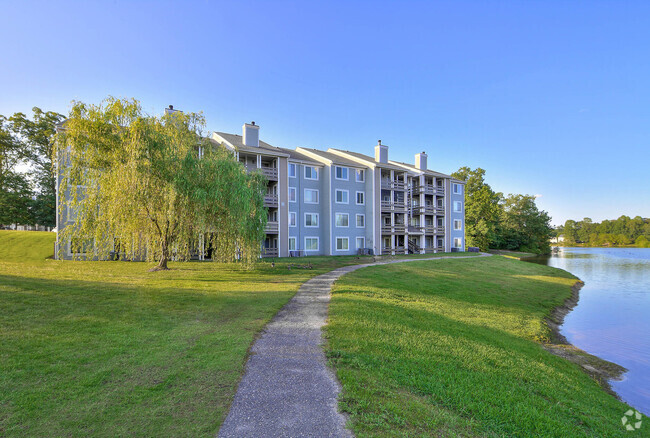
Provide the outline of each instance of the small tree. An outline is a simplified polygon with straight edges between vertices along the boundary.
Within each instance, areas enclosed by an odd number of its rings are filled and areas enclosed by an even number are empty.
[[[95,257],[106,258],[115,252],[122,253],[128,258],[143,258],[160,261],[154,270],[165,270],[171,257],[183,260],[200,247],[201,237],[214,248],[215,260],[231,261],[237,258],[250,263],[259,257],[267,214],[262,200],[267,181],[258,173],[248,174],[232,154],[203,137],[204,118],[199,114],[176,112],[159,117],[145,115],[138,101],[109,98],[98,106],[75,102],[64,130],[58,137],[56,154],[61,163],[62,178],[60,188],[62,206],[75,222],[60,231],[60,240],[70,242],[72,253],[86,252],[92,246]]]

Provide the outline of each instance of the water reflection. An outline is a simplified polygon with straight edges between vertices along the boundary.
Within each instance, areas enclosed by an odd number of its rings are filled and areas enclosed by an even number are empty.
[[[585,284],[580,293],[580,300],[576,308],[566,316],[564,324],[561,329],[562,333],[571,343],[588,352],[626,367],[629,371],[622,382],[612,382],[612,387],[627,402],[645,414],[650,416],[650,249],[608,248],[562,248],[558,254],[528,260],[567,270],[583,280]]]

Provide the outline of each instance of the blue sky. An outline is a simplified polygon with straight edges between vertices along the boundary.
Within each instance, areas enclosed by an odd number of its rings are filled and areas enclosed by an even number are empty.
[[[149,113],[159,113],[169,104],[186,111],[203,111],[210,130],[240,133],[243,122],[254,120],[261,126],[261,139],[279,147],[337,147],[371,154],[378,138],[390,147],[389,158],[412,162],[414,153],[427,151],[430,168],[449,173],[464,165],[487,169],[487,182],[503,193],[541,194],[537,205],[550,213],[555,224],[587,216],[597,220],[625,215],[650,217],[650,1],[526,1],[374,2],[335,1],[139,2],[58,2],[1,1],[0,22],[0,115],[29,110],[34,106],[66,113],[72,100],[98,103],[107,95],[138,98]]]

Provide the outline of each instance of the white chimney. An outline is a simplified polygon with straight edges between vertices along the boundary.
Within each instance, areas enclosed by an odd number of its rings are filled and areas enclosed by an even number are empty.
[[[243,142],[245,146],[259,147],[259,127],[254,121],[249,124],[245,123],[243,126]]]
[[[378,143],[376,147],[375,145],[375,160],[378,162],[383,163],[387,163],[388,161],[388,146],[384,145],[381,144],[381,140],[378,140]]]
[[[427,155],[423,150],[423,152],[416,154],[415,155],[415,167],[420,170],[427,170]]]

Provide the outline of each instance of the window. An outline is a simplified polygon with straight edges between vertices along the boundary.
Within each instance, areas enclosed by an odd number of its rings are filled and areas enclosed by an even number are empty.
[[[357,169],[356,172],[356,181],[359,182],[364,182],[365,180],[365,170],[363,169]]]
[[[456,194],[462,194],[462,185],[460,184],[454,183],[453,186],[453,193]]]
[[[295,212],[289,212],[289,226],[291,227],[295,227],[297,224],[297,213]]]
[[[294,237],[289,237],[288,242],[288,250],[291,251],[295,251],[296,249],[296,238]]]
[[[454,230],[462,230],[462,221],[460,220],[455,219],[454,222]]]
[[[453,211],[456,212],[462,212],[462,202],[460,201],[454,201],[453,206]]]
[[[349,225],[349,215],[346,213],[336,213],[335,217],[336,219],[336,226],[339,227],[348,227]]]
[[[296,177],[296,164],[294,163],[289,163],[288,166],[288,176],[291,177]]]
[[[346,237],[337,237],[336,240],[336,250],[339,251],[347,251],[349,248],[349,239]]]
[[[356,194],[356,204],[359,205],[364,205],[365,203],[365,194],[366,193],[357,191]]]
[[[335,175],[336,179],[341,180],[348,180],[348,169],[349,168],[345,167],[336,166],[335,169]]]
[[[305,179],[318,180],[318,171],[316,167],[312,166],[305,166],[304,169],[305,175]]]
[[[365,248],[365,238],[363,237],[357,237],[356,240],[356,248],[358,249]]]
[[[359,228],[364,228],[365,226],[365,215],[363,214],[357,214],[356,217],[356,227]]]
[[[304,192],[304,201],[305,203],[316,204],[319,202],[319,191],[315,189],[305,189]]]
[[[454,247],[457,248],[462,248],[462,238],[460,238],[456,237],[455,239],[454,237]]]
[[[318,227],[318,220],[319,218],[317,213],[305,213],[305,226],[308,227]]]
[[[289,198],[289,202],[296,202],[296,188],[294,187],[289,187],[289,194],[288,192]]]
[[[348,204],[349,199],[349,191],[347,190],[341,190],[337,189],[336,192],[335,202],[338,203],[344,204]]]
[[[305,240],[305,251],[318,251],[319,249],[319,238],[317,237],[306,237]]]

